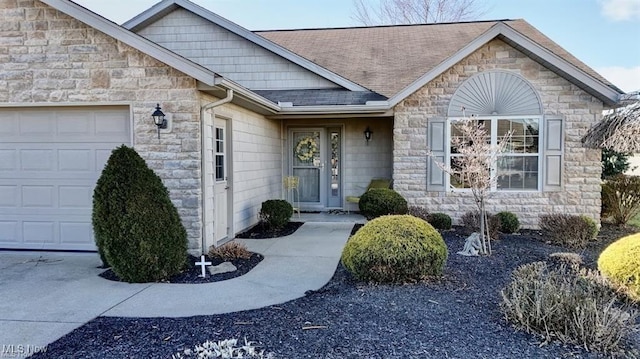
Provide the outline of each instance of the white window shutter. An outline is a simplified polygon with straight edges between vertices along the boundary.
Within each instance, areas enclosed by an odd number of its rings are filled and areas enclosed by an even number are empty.
[[[543,167],[543,191],[548,192],[561,191],[563,182],[563,165],[564,139],[563,120],[559,117],[546,117],[544,125]]]
[[[430,150],[433,156],[427,159],[427,191],[438,192],[444,192],[446,183],[445,178],[445,172],[435,163],[434,159],[441,163],[445,163],[446,155],[446,147],[448,142],[446,138],[446,128],[447,122],[445,118],[432,118],[428,120],[427,139],[427,146]]]

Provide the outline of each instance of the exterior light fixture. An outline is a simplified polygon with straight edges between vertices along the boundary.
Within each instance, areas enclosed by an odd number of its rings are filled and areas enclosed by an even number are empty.
[[[373,130],[372,132],[368,126],[364,132],[365,139],[367,144],[368,146],[368,144],[371,139],[373,132]]]
[[[160,129],[166,129],[167,127],[167,121],[165,117],[165,115],[161,110],[161,108],[158,103],[152,115],[154,122],[157,127],[158,131],[158,139],[160,139]]]

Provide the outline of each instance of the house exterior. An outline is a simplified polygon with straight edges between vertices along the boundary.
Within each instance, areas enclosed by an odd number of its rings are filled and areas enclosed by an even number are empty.
[[[448,139],[456,133],[452,121],[472,114],[491,128],[493,142],[506,130],[514,131],[510,151],[494,165],[500,179],[488,207],[493,211],[508,210],[516,213],[525,227],[536,227],[539,215],[550,213],[584,214],[599,220],[600,202],[600,151],[581,147],[580,140],[589,127],[599,120],[603,109],[616,104],[622,91],[522,20],[510,20],[409,26],[252,32],[186,0],[165,0],[120,26],[68,0],[0,0],[0,158],[0,248],[63,250],[94,250],[90,218],[92,189],[112,149],[121,144],[132,145],[163,180],[188,232],[191,252],[200,252],[233,238],[235,234],[256,223],[261,202],[287,196],[282,184],[286,175],[300,178],[300,203],[303,210],[358,209],[344,197],[361,193],[373,177],[393,178],[395,187],[412,205],[450,214],[455,219],[475,207],[468,193],[435,166],[427,151],[446,163],[452,157]],[[170,123],[159,135],[150,116],[158,103]],[[365,128],[373,132],[370,140],[364,139]]]

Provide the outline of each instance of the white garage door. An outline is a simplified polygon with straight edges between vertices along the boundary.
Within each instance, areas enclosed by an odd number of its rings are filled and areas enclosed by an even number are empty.
[[[52,250],[95,250],[91,222],[92,200],[93,190],[103,168],[113,149],[122,144],[131,144],[129,107],[61,107],[54,108],[0,109],[0,248]]]

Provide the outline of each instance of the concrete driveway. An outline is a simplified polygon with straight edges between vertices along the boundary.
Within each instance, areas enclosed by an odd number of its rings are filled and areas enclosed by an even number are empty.
[[[319,289],[330,279],[334,272],[344,245],[353,226],[352,223],[306,223],[293,235],[276,239],[242,240],[250,250],[263,254],[266,258],[249,273],[240,277],[220,282],[201,284],[132,284],[109,281],[98,276],[100,261],[97,253],[20,252],[16,251],[0,251],[0,345],[19,347],[31,352],[43,347],[98,316],[151,317],[181,317],[218,314],[258,308],[282,303],[303,296],[306,291]]]

